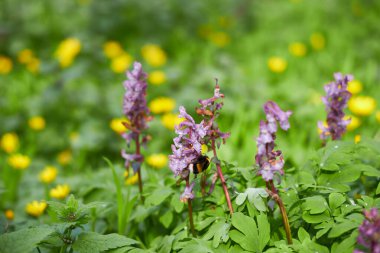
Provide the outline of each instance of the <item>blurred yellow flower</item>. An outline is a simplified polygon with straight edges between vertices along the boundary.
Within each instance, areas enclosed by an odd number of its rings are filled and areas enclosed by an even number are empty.
[[[65,68],[71,65],[76,56],[79,54],[81,47],[81,43],[78,39],[74,38],[67,38],[60,43],[55,53],[55,56],[58,60],[62,68]]]
[[[324,36],[320,33],[314,33],[310,36],[310,40],[311,46],[312,46],[314,50],[322,50],[325,46],[325,40]]]
[[[29,203],[26,206],[25,210],[27,213],[28,214],[35,217],[38,217],[43,214],[43,213],[47,206],[47,203],[43,201],[39,202],[37,201],[33,201]]]
[[[4,214],[5,214],[5,217],[9,220],[13,220],[14,218],[14,214],[13,210],[7,209]]]
[[[133,60],[132,56],[127,53],[124,53],[112,59],[111,64],[111,69],[116,73],[122,73],[126,71],[130,66],[131,65]]]
[[[18,61],[23,64],[27,64],[28,63],[34,58],[34,54],[33,54],[32,50],[28,49],[25,49],[21,50],[18,54]]]
[[[179,114],[167,113],[163,115],[161,119],[161,124],[162,122],[163,126],[170,130],[174,130],[176,125],[179,125],[185,119],[177,117],[179,116],[177,115]]]
[[[347,115],[344,117],[344,121],[345,120],[351,119],[350,123],[347,126],[347,131],[351,131],[356,129],[357,128],[361,125],[361,121],[358,117],[351,115]]]
[[[79,132],[75,131],[71,131],[73,132],[70,132],[69,137],[70,142],[73,143],[77,142],[78,141],[80,137]]]
[[[376,103],[375,99],[369,96],[355,96],[357,97],[352,97],[348,102],[348,107],[351,112],[359,116],[366,116],[370,115],[374,111],[376,107]]]
[[[111,120],[110,124],[110,128],[114,131],[119,134],[125,133],[127,130],[127,128],[121,123],[124,122],[128,122],[128,120],[124,118],[115,118]]]
[[[355,144],[359,143],[361,140],[361,135],[357,134],[359,135],[355,135],[354,140]]]
[[[65,150],[61,152],[60,152],[57,157],[57,161],[62,165],[66,165],[70,163],[72,159],[72,152],[69,150]]]
[[[157,98],[152,100],[149,104],[149,108],[151,111],[151,112],[156,114],[165,113],[172,111],[174,109],[175,105],[176,104],[174,99],[167,97],[159,97]]]
[[[348,83],[348,88],[347,88],[350,93],[354,95],[359,93],[361,92],[363,87],[361,82],[357,80],[353,80]]]
[[[123,54],[124,52],[124,51],[119,42],[115,41],[109,41],[103,44],[103,51],[106,56],[111,59],[112,59]]]
[[[289,52],[294,56],[298,57],[302,57],[306,55],[307,49],[304,43],[298,42],[294,42],[289,45]]]
[[[70,192],[70,189],[68,185],[66,184],[62,184],[64,185],[58,185],[54,188],[50,190],[50,197],[58,199],[63,199],[67,197]]]
[[[34,130],[39,131],[44,129],[46,124],[45,119],[43,117],[39,116],[35,116],[35,117],[30,118],[28,122],[29,127]]]
[[[280,57],[270,57],[268,61],[268,66],[271,71],[275,73],[281,73],[285,71],[287,67],[287,61],[284,59]]]
[[[380,122],[380,111],[377,111],[376,114],[376,119],[379,124]]]
[[[204,154],[208,152],[208,146],[204,144],[202,144],[201,149],[201,153]]]
[[[36,58],[32,58],[34,59],[31,59],[31,61],[27,63],[27,70],[31,72],[31,73],[35,73],[39,72],[40,66],[40,60]]]
[[[47,166],[43,169],[44,170],[40,172],[39,177],[40,181],[47,184],[51,183],[56,179],[58,171],[56,167],[52,166]]]
[[[124,174],[125,180],[125,184],[128,185],[136,184],[138,181],[138,175],[136,172],[133,176],[129,176],[128,170],[127,172],[126,170]]]
[[[145,44],[141,50],[141,52],[143,57],[148,64],[154,67],[159,67],[165,64],[167,60],[167,56],[164,50],[159,47],[158,45],[152,44],[147,44],[146,46]]]
[[[8,159],[8,163],[12,168],[20,170],[24,170],[25,169],[30,165],[31,161],[29,157],[25,155],[19,154],[12,154]]]
[[[151,166],[159,169],[165,167],[167,165],[168,161],[168,156],[164,154],[153,154],[147,157],[147,164]]]
[[[151,72],[148,77],[149,84],[150,83],[154,85],[159,85],[163,84],[166,80],[166,75],[163,71],[157,70],[152,72]]]
[[[210,41],[214,44],[219,47],[224,47],[229,44],[230,40],[231,40],[229,35],[227,33],[223,32],[214,32],[209,35],[209,37]]]
[[[13,65],[12,61],[9,57],[3,56],[0,55],[0,74],[8,74],[12,69]]]
[[[16,151],[18,147],[19,143],[19,139],[16,133],[10,132],[12,133],[6,133],[2,136],[0,144],[1,144],[1,148],[7,153],[12,153]]]

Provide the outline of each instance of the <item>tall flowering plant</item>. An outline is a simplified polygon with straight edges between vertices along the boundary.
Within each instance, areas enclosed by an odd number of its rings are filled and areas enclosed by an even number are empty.
[[[123,124],[129,131],[123,134],[122,135],[129,148],[131,141],[135,142],[135,153],[127,153],[126,150],[122,150],[121,154],[125,161],[125,165],[126,169],[133,168],[134,173],[137,173],[138,177],[138,181],[141,198],[143,200],[142,192],[143,190],[141,175],[141,163],[143,162],[144,158],[140,151],[141,144],[143,144],[148,140],[148,136],[142,132],[148,128],[147,123],[151,118],[146,99],[147,81],[146,83],[147,75],[143,70],[141,63],[135,62],[133,66],[133,70],[126,73],[127,79],[124,83],[125,92],[123,102],[123,112],[129,122],[123,122]]]
[[[273,182],[273,179],[276,174],[283,175],[284,159],[281,150],[275,150],[275,144],[277,128],[277,122],[283,130],[287,131],[290,127],[289,120],[288,120],[292,112],[288,111],[282,111],[278,105],[275,102],[269,101],[264,104],[264,111],[266,115],[266,120],[260,122],[260,133],[256,140],[257,146],[257,153],[255,157],[256,163],[258,167],[258,173],[265,180],[268,194],[277,202],[281,212],[286,233],[288,243],[292,245],[292,238],[288,219],[284,205]]]
[[[353,253],[366,253],[364,252],[380,253],[380,216],[379,212],[376,208],[372,208],[372,209],[368,211],[364,211],[365,219],[359,228],[359,235],[357,241],[360,246],[364,249],[367,249],[364,251],[356,249]]]
[[[345,120],[344,118],[345,114],[343,110],[347,105],[348,101],[352,94],[347,90],[348,82],[353,80],[353,75],[343,75],[340,73],[334,73],[335,82],[328,83],[324,88],[327,96],[322,97],[322,100],[325,105],[325,107],[327,114],[327,126],[322,122],[318,122],[318,126],[321,132],[320,137],[322,140],[326,140],[330,135],[333,140],[339,140],[345,132],[348,124],[350,123],[350,120]]]

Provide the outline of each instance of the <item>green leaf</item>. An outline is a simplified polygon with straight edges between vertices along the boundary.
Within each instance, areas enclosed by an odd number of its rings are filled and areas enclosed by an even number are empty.
[[[160,244],[158,253],[170,253],[172,249],[173,242],[175,238],[174,234],[169,236],[165,236],[162,240],[161,244]]]
[[[343,195],[344,194],[336,193],[331,193],[329,196],[329,205],[331,209],[335,209],[339,207],[344,203],[346,199]]]
[[[380,181],[379,183],[376,190],[376,195],[380,194]]]
[[[322,213],[327,210],[328,205],[327,205],[326,201],[322,196],[318,195],[316,196],[309,197],[304,199],[304,203],[302,204],[302,208],[305,210],[309,210],[310,212],[310,214],[318,214]]]
[[[212,244],[214,248],[217,248],[221,242],[227,243],[226,242],[228,241],[229,237],[228,233],[230,228],[230,224],[222,222],[219,222],[223,224],[222,225],[216,232],[213,238],[213,242]]]
[[[270,239],[270,225],[268,221],[268,217],[263,213],[262,213],[257,216],[257,222],[259,234],[259,240],[261,249],[260,250],[262,251],[269,241]]]
[[[6,233],[0,236],[0,253],[27,253],[32,251],[42,241],[48,236],[54,232],[54,229],[45,226],[23,229],[10,233]]]
[[[358,228],[358,224],[354,222],[350,221],[346,221],[346,222],[338,224],[335,224],[332,228],[328,235],[329,238],[334,238],[338,237],[347,232],[353,229]]]
[[[267,207],[263,199],[263,198],[267,198],[269,196],[267,192],[262,188],[247,188],[245,192],[247,195],[249,202],[258,210],[263,212],[267,211]]]
[[[245,201],[247,197],[247,193],[239,193],[237,197],[236,198],[236,203],[238,206],[242,205]]]
[[[372,177],[380,177],[380,170],[377,169],[371,166],[363,164],[360,164],[360,166],[358,166],[358,170],[361,170],[362,171],[364,175]]]
[[[323,212],[325,213],[317,214],[311,214],[308,212],[304,212],[302,216],[302,217],[307,223],[311,223],[311,224],[315,223],[319,223],[330,220],[331,218],[328,211]]]
[[[172,189],[168,188],[157,188],[152,194],[147,197],[145,202],[146,206],[156,206],[160,204],[173,193]]]
[[[333,245],[331,249],[331,253],[336,253],[349,252],[353,252],[354,248],[355,243],[356,245],[357,231],[356,233],[352,233],[351,236],[340,242],[341,243],[335,242]]]
[[[173,194],[171,201],[171,206],[175,208],[173,209],[178,213],[179,213],[183,210],[184,204],[184,203],[180,201],[180,195],[178,193],[174,193],[176,194]]]
[[[93,232],[84,232],[79,235],[78,239],[74,242],[73,247],[74,250],[80,253],[95,253],[130,245],[137,244],[138,242],[129,238],[123,236],[118,234],[113,234],[103,235]]]
[[[300,227],[298,231],[298,238],[301,242],[305,240],[306,239],[310,240],[310,236],[309,234],[304,228]]]
[[[160,222],[164,225],[165,228],[168,228],[172,222],[173,220],[173,214],[171,210],[168,211],[163,215],[159,218]]]

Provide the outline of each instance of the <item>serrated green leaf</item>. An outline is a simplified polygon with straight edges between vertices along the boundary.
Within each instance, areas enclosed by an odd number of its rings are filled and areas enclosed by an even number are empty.
[[[318,195],[316,196],[309,197],[304,199],[304,203],[302,204],[302,208],[305,210],[309,210],[310,212],[310,214],[318,214],[322,213],[327,210],[328,205],[327,204],[325,199],[321,196]]]
[[[329,196],[329,205],[331,209],[335,209],[339,207],[344,203],[346,199],[343,194],[339,193],[331,193]]]
[[[80,253],[96,253],[129,245],[138,244],[138,242],[124,236],[117,234],[113,234],[103,235],[93,232],[83,232],[74,243],[72,247],[76,251]]]
[[[168,188],[163,188],[165,189],[159,188],[152,193],[152,194],[147,197],[145,202],[146,206],[156,206],[160,204],[173,193],[172,189]]]

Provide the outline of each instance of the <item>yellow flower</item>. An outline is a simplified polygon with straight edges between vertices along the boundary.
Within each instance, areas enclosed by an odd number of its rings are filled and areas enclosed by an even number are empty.
[[[359,143],[361,140],[361,135],[357,134],[359,135],[355,135],[354,140],[355,144]]]
[[[27,64],[28,63],[34,58],[34,54],[33,54],[32,50],[28,49],[25,49],[21,50],[18,54],[18,61],[23,64]]]
[[[25,209],[28,214],[35,217],[38,217],[43,214],[43,213],[47,206],[47,203],[43,201],[40,202],[36,201],[32,201],[32,202],[27,204]]]
[[[19,143],[19,140],[17,134],[13,133],[7,133],[2,136],[0,144],[1,144],[1,148],[7,153],[12,153],[16,151],[18,147]]]
[[[22,170],[26,169],[30,164],[31,161],[29,157],[21,154],[12,154],[8,159],[8,163],[12,168]]]
[[[40,181],[47,184],[51,183],[56,179],[58,171],[57,168],[56,168],[52,166],[47,166],[43,169],[44,170],[40,172],[39,177]]]
[[[54,188],[50,190],[50,197],[58,199],[63,199],[67,197],[70,192],[70,189],[68,185],[66,184],[62,184],[64,185],[58,185]]]
[[[9,57],[3,56],[0,55],[0,74],[8,74],[12,69],[13,65],[12,61]]]
[[[378,122],[379,124],[380,122],[380,111],[377,111],[376,114],[376,119]]]
[[[300,42],[294,42],[289,45],[289,52],[293,55],[297,57],[302,57],[306,55],[307,50],[306,45]]]
[[[353,80],[348,83],[348,88],[347,88],[350,93],[354,95],[359,93],[361,92],[363,87],[361,82],[357,80]]]
[[[8,210],[5,211],[5,217],[9,220],[13,220],[14,218],[14,214],[13,210],[8,209]]]
[[[347,126],[347,131],[351,131],[356,129],[357,128],[361,125],[361,121],[358,117],[352,116],[348,116],[348,115],[344,117],[344,121],[345,120],[351,119],[350,123]]]
[[[57,161],[62,165],[66,165],[70,163],[72,159],[72,152],[69,150],[65,150],[61,152],[60,152],[57,157]]]
[[[376,103],[375,99],[369,96],[355,96],[357,97],[352,97],[348,102],[348,107],[351,112],[359,116],[366,116],[370,115],[374,111],[376,107]]]
[[[214,44],[219,47],[224,47],[229,44],[230,40],[230,36],[227,34],[223,32],[214,32],[209,35],[210,41]]]
[[[26,67],[28,68],[26,69],[32,73],[36,73],[39,72],[40,66],[40,60],[36,58],[34,58],[29,61],[31,62],[28,62]]]
[[[121,46],[118,42],[114,41],[109,41],[103,44],[103,51],[106,56],[111,59],[112,59],[123,54],[124,52],[123,48]]]
[[[125,184],[128,185],[136,184],[138,181],[138,175],[136,172],[133,176],[129,177],[129,175],[128,171],[125,171],[124,175],[125,179]]]
[[[201,153],[204,154],[208,152],[208,148],[207,145],[203,144],[202,143],[201,149]]]
[[[167,97],[160,97],[153,100],[149,103],[149,109],[150,109],[152,113],[158,114],[161,113],[166,113],[171,111],[174,109],[175,105],[176,104],[174,99]]]
[[[179,114],[167,113],[163,115],[161,119],[161,124],[162,122],[163,126],[170,130],[174,130],[176,125],[178,125],[185,119],[177,117],[179,116],[177,115]]]
[[[314,50],[322,50],[325,46],[325,40],[324,36],[320,33],[314,33],[310,36],[310,40],[311,46],[312,46]]]
[[[112,59],[111,64],[111,69],[116,73],[122,73],[126,71],[130,66],[132,64],[133,58],[128,53],[124,53]]]
[[[126,127],[121,123],[124,122],[128,122],[128,120],[124,118],[115,118],[111,120],[110,124],[110,128],[114,131],[119,134],[125,133],[127,131]]]
[[[147,157],[147,164],[151,166],[159,169],[165,167],[167,165],[168,161],[168,156],[164,154],[153,154]]]
[[[166,76],[164,72],[162,71],[157,70],[150,73],[148,79],[149,83],[153,84],[154,85],[159,85],[163,84],[166,80]]]
[[[268,61],[268,66],[271,71],[275,73],[281,73],[285,71],[287,67],[287,61],[284,59],[280,57],[270,57]]]
[[[29,119],[28,124],[31,129],[38,131],[43,130],[45,127],[46,123],[44,118],[40,116],[36,116]]]
[[[57,50],[56,49],[55,55],[59,62],[61,67],[65,68],[71,65],[76,56],[79,54],[81,47],[81,43],[78,39],[74,38],[67,38],[60,43]]]
[[[158,45],[152,44],[147,44],[146,46],[145,44],[141,50],[141,52],[143,57],[148,64],[154,67],[159,67],[165,64],[167,60],[167,56],[165,52]]]

